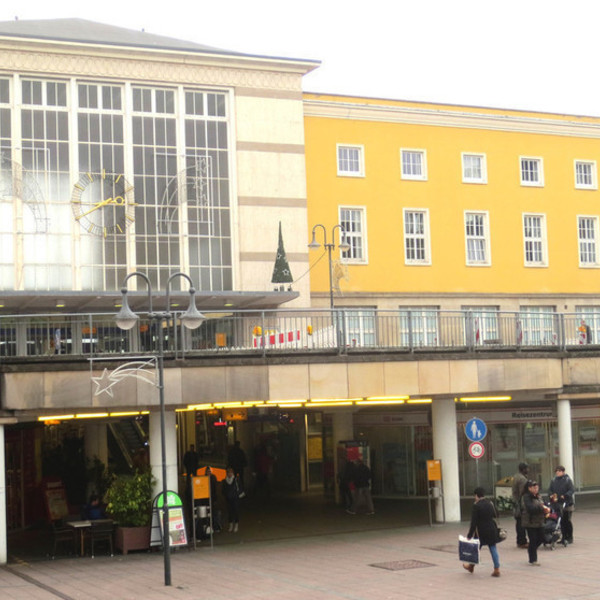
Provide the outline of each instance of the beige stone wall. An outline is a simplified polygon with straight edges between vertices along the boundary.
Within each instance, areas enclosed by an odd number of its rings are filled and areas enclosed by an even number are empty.
[[[508,393],[525,400],[548,400],[546,393],[560,393],[564,385],[581,386],[600,386],[600,358],[546,358],[504,358],[492,359],[388,361],[298,364],[212,366],[165,369],[165,403],[171,408],[184,407],[190,404],[221,402],[341,398],[405,395],[426,397]],[[122,380],[112,388],[113,394],[94,395],[97,386],[92,382],[89,371],[54,371],[41,373],[6,373],[3,377],[3,408],[10,410],[23,410],[34,414],[45,411],[82,411],[104,408],[114,410],[153,408],[158,405],[157,389],[148,382],[131,378]],[[97,378],[102,372],[94,371],[92,375]]]

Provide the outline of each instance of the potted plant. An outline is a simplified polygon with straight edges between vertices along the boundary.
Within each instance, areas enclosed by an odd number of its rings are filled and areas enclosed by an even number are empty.
[[[113,480],[105,495],[105,499],[107,503],[106,510],[118,524],[115,543],[117,548],[126,554],[131,550],[146,549],[150,546],[150,533],[152,514],[152,492],[154,481],[150,468],[143,471],[137,471],[132,475],[122,475],[114,476]]]

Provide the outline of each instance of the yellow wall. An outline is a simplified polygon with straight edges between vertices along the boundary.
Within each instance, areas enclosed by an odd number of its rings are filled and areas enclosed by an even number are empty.
[[[341,284],[343,291],[465,293],[593,293],[600,287],[600,272],[596,268],[579,268],[576,215],[600,215],[600,191],[577,190],[574,181],[574,159],[600,160],[600,140],[590,137],[446,126],[311,116],[319,108],[307,109],[312,100],[325,100],[348,104],[366,102],[362,99],[327,97],[306,94],[305,99],[305,128],[309,227],[322,222],[329,229],[338,221],[338,205],[366,206],[368,234],[368,265],[348,265],[350,280]],[[403,208],[429,208],[431,251],[431,266],[408,266],[404,264]],[[464,210],[489,210],[491,245],[491,267],[466,266],[464,223]],[[546,217],[548,248],[548,267],[524,267],[522,216],[523,212],[544,213]],[[365,178],[337,177],[336,143],[364,145]],[[428,181],[402,181],[400,174],[400,147],[426,149]],[[461,152],[485,153],[487,157],[487,184],[462,184]],[[539,189],[520,186],[520,156],[542,157],[545,185]],[[600,119],[581,119],[551,115],[488,110],[488,114],[503,115],[516,121],[522,117],[535,121],[565,122],[576,128],[579,123],[600,127]],[[322,260],[311,272],[311,290],[328,291],[327,260]],[[487,110],[386,102],[397,107],[413,107],[452,112],[485,114]],[[310,259],[311,265],[321,252],[312,250]]]

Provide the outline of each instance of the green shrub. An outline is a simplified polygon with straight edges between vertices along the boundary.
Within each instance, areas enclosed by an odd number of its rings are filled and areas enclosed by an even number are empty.
[[[150,469],[143,471],[138,471],[133,475],[123,475],[115,476],[105,496],[107,504],[106,511],[117,521],[120,526],[129,527],[150,526],[152,514],[152,489],[155,482]]]

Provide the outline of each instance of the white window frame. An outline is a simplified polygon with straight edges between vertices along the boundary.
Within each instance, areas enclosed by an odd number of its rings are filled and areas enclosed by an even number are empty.
[[[462,183],[481,184],[487,184],[487,161],[486,154],[482,153],[468,152],[461,152],[462,176]],[[478,158],[480,161],[480,167],[481,173],[479,177],[475,177],[467,175],[467,167],[465,159],[469,158]]]
[[[498,306],[462,306],[461,309],[463,311],[465,319],[465,340],[467,344],[479,346],[485,344],[498,343],[501,335],[501,329],[500,324],[501,316]]]
[[[521,325],[521,330],[522,340],[518,341],[518,345],[532,346],[549,345],[556,345],[558,341],[557,325],[556,318],[556,306],[536,305],[528,306],[522,305],[519,311],[519,318]]]
[[[546,222],[546,218],[545,214],[535,213],[523,213],[522,217],[523,235],[524,267],[548,267],[548,262],[547,237]],[[526,223],[527,219],[540,219],[540,237],[526,236]],[[539,247],[533,251],[541,253],[541,260],[528,260],[528,244]]]
[[[596,215],[577,215],[577,233],[578,247],[579,267],[584,268],[600,268],[600,236],[599,217]],[[580,225],[582,219],[590,219],[593,223],[592,228],[593,238],[582,238]],[[595,261],[582,261],[582,244],[593,244],[594,247]]]
[[[399,306],[400,322],[400,328],[401,346],[410,347],[438,346],[440,333],[440,317],[439,306]]]
[[[426,181],[428,177],[427,170],[427,157],[425,149],[405,148],[400,148],[400,163],[401,179],[405,180]],[[415,154],[421,156],[421,174],[416,174],[405,172],[404,167],[404,157],[405,153]]]
[[[403,208],[403,229],[404,251],[404,260],[405,264],[414,266],[431,265],[430,225],[429,224],[429,210],[420,208]],[[407,213],[419,213],[423,215],[423,222],[424,230],[422,235],[414,234],[408,234],[406,230],[407,222]],[[408,238],[413,239],[423,238],[423,245],[424,257],[421,259],[411,259],[407,256],[408,252],[407,242]]]
[[[355,144],[336,144],[336,155],[337,175],[345,177],[365,177],[364,154],[364,146]],[[358,161],[359,165],[357,171],[344,169],[341,168],[340,151],[341,149],[356,150],[358,153]]]
[[[345,307],[342,313],[343,317],[343,327],[345,344],[350,347],[376,347],[377,341],[377,312],[375,308],[363,307]]]
[[[491,251],[490,236],[489,215],[488,211],[476,211],[464,210],[465,252],[466,266],[486,267],[491,265]],[[467,220],[469,215],[475,215],[483,217],[483,236],[467,236]],[[469,240],[478,240],[483,238],[485,256],[484,260],[469,260]]]
[[[598,189],[597,178],[597,165],[595,160],[590,160],[574,159],[574,173],[575,189],[596,190]],[[589,166],[591,179],[590,183],[583,183],[578,181],[579,177],[578,168],[580,166]]]
[[[342,232],[340,227],[339,236],[339,242],[345,241],[351,245],[351,250],[355,249],[353,242],[354,239],[360,239],[362,243],[361,247],[362,253],[362,257],[351,257],[346,255],[349,253],[340,251],[340,262],[347,264],[368,264],[367,225],[366,206],[350,206],[344,205],[338,207],[338,214],[339,218],[338,223],[342,223],[342,211],[347,210],[360,214],[360,231],[349,231],[345,230]]]
[[[544,187],[544,175],[543,160],[541,157],[525,156],[519,156],[519,168],[520,180],[521,186],[530,187]],[[535,162],[538,166],[537,173],[539,178],[535,181],[530,181],[523,177],[524,173],[523,166],[523,161],[530,161]]]

